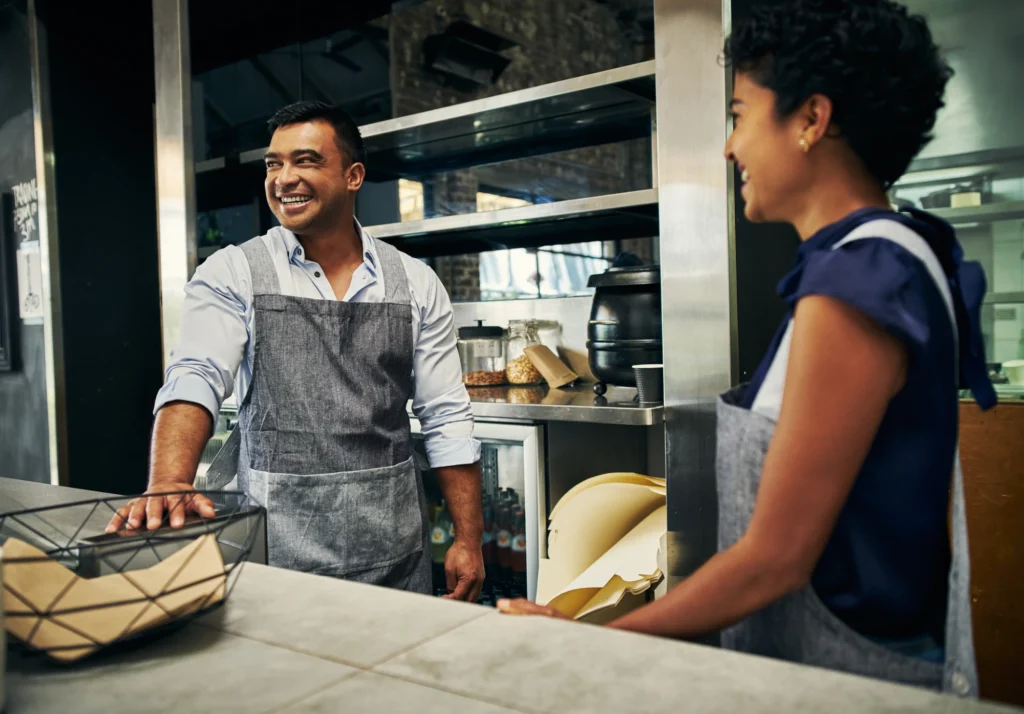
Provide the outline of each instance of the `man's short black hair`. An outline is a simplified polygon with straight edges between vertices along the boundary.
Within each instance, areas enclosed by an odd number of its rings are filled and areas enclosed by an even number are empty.
[[[937,111],[944,105],[943,94],[952,71],[939,52],[924,18],[889,0],[792,0],[772,6],[759,6],[738,23],[725,45],[725,60],[737,70],[749,74],[758,84],[775,92],[777,115],[787,117],[814,93],[825,95],[833,102],[833,123],[872,175],[887,189],[900,178],[919,151],[931,140]]]
[[[280,127],[315,121],[324,121],[332,125],[335,131],[339,147],[350,163],[365,163],[365,149],[359,129],[348,113],[336,106],[319,101],[300,101],[279,109],[270,119],[268,123],[271,134]]]

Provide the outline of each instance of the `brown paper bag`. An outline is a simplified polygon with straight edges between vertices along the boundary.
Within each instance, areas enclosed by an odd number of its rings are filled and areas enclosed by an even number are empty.
[[[568,367],[545,345],[534,345],[525,349],[525,353],[533,364],[552,388],[557,388],[565,386],[578,380],[579,376]]]

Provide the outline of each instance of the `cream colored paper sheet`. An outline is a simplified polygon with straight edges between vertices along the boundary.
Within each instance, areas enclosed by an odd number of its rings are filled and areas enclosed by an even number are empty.
[[[606,482],[578,492],[569,499],[560,501],[561,507],[551,521],[548,542],[548,556],[562,576],[570,581],[582,573],[651,513],[666,503],[664,487],[634,483]]]
[[[34,547],[15,538],[8,539],[4,545],[3,591],[4,627],[13,637],[62,661],[76,660],[117,639],[130,636],[219,602],[226,595],[226,577],[220,549],[214,536],[207,533],[151,568],[127,573],[118,573],[90,579],[81,578]],[[160,593],[177,588],[182,590],[157,597]],[[49,613],[42,616],[31,616],[36,612]]]
[[[552,509],[549,520],[554,520],[562,508],[573,500],[576,495],[593,487],[609,483],[618,483],[644,485],[664,489],[666,484],[664,479],[628,472],[613,472],[592,477],[576,485],[565,494]]]
[[[636,595],[645,591],[661,577],[658,561],[659,544],[666,527],[667,507],[661,506],[643,520],[547,603],[564,614],[574,617],[584,617],[592,613],[618,605],[627,593]]]

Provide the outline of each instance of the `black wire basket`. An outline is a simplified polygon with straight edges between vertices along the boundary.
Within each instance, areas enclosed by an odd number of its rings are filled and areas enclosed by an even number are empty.
[[[115,514],[133,501],[133,497],[110,497],[0,514],[0,541],[2,545],[4,624],[13,646],[24,653],[39,652],[62,664],[149,639],[179,627],[226,602],[245,560],[266,558],[265,510],[238,491],[191,491],[178,494],[187,516],[182,528],[170,528],[167,511],[159,529],[105,531]],[[204,518],[189,506],[203,496],[212,502],[216,516]]]

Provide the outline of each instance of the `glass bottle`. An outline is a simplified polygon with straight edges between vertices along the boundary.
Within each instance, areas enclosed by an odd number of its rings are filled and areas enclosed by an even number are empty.
[[[512,537],[511,506],[507,500],[502,500],[496,511],[496,521],[497,533],[496,538],[498,569],[498,575],[495,581],[495,597],[505,597],[509,595],[511,541]]]
[[[511,597],[527,597],[527,563],[525,513],[521,506],[515,506],[512,512],[513,521],[512,536],[510,547]]]
[[[431,530],[430,543],[432,566],[432,577],[435,595],[442,595],[447,593],[447,586],[444,566],[447,553],[452,543],[454,527],[444,501],[442,500],[441,510],[437,513]]]
[[[482,500],[483,527],[482,538],[482,551],[485,569],[485,580],[480,599],[480,604],[490,605],[494,603],[494,585],[498,576],[497,547],[495,539],[495,508],[490,494],[484,494]]]

